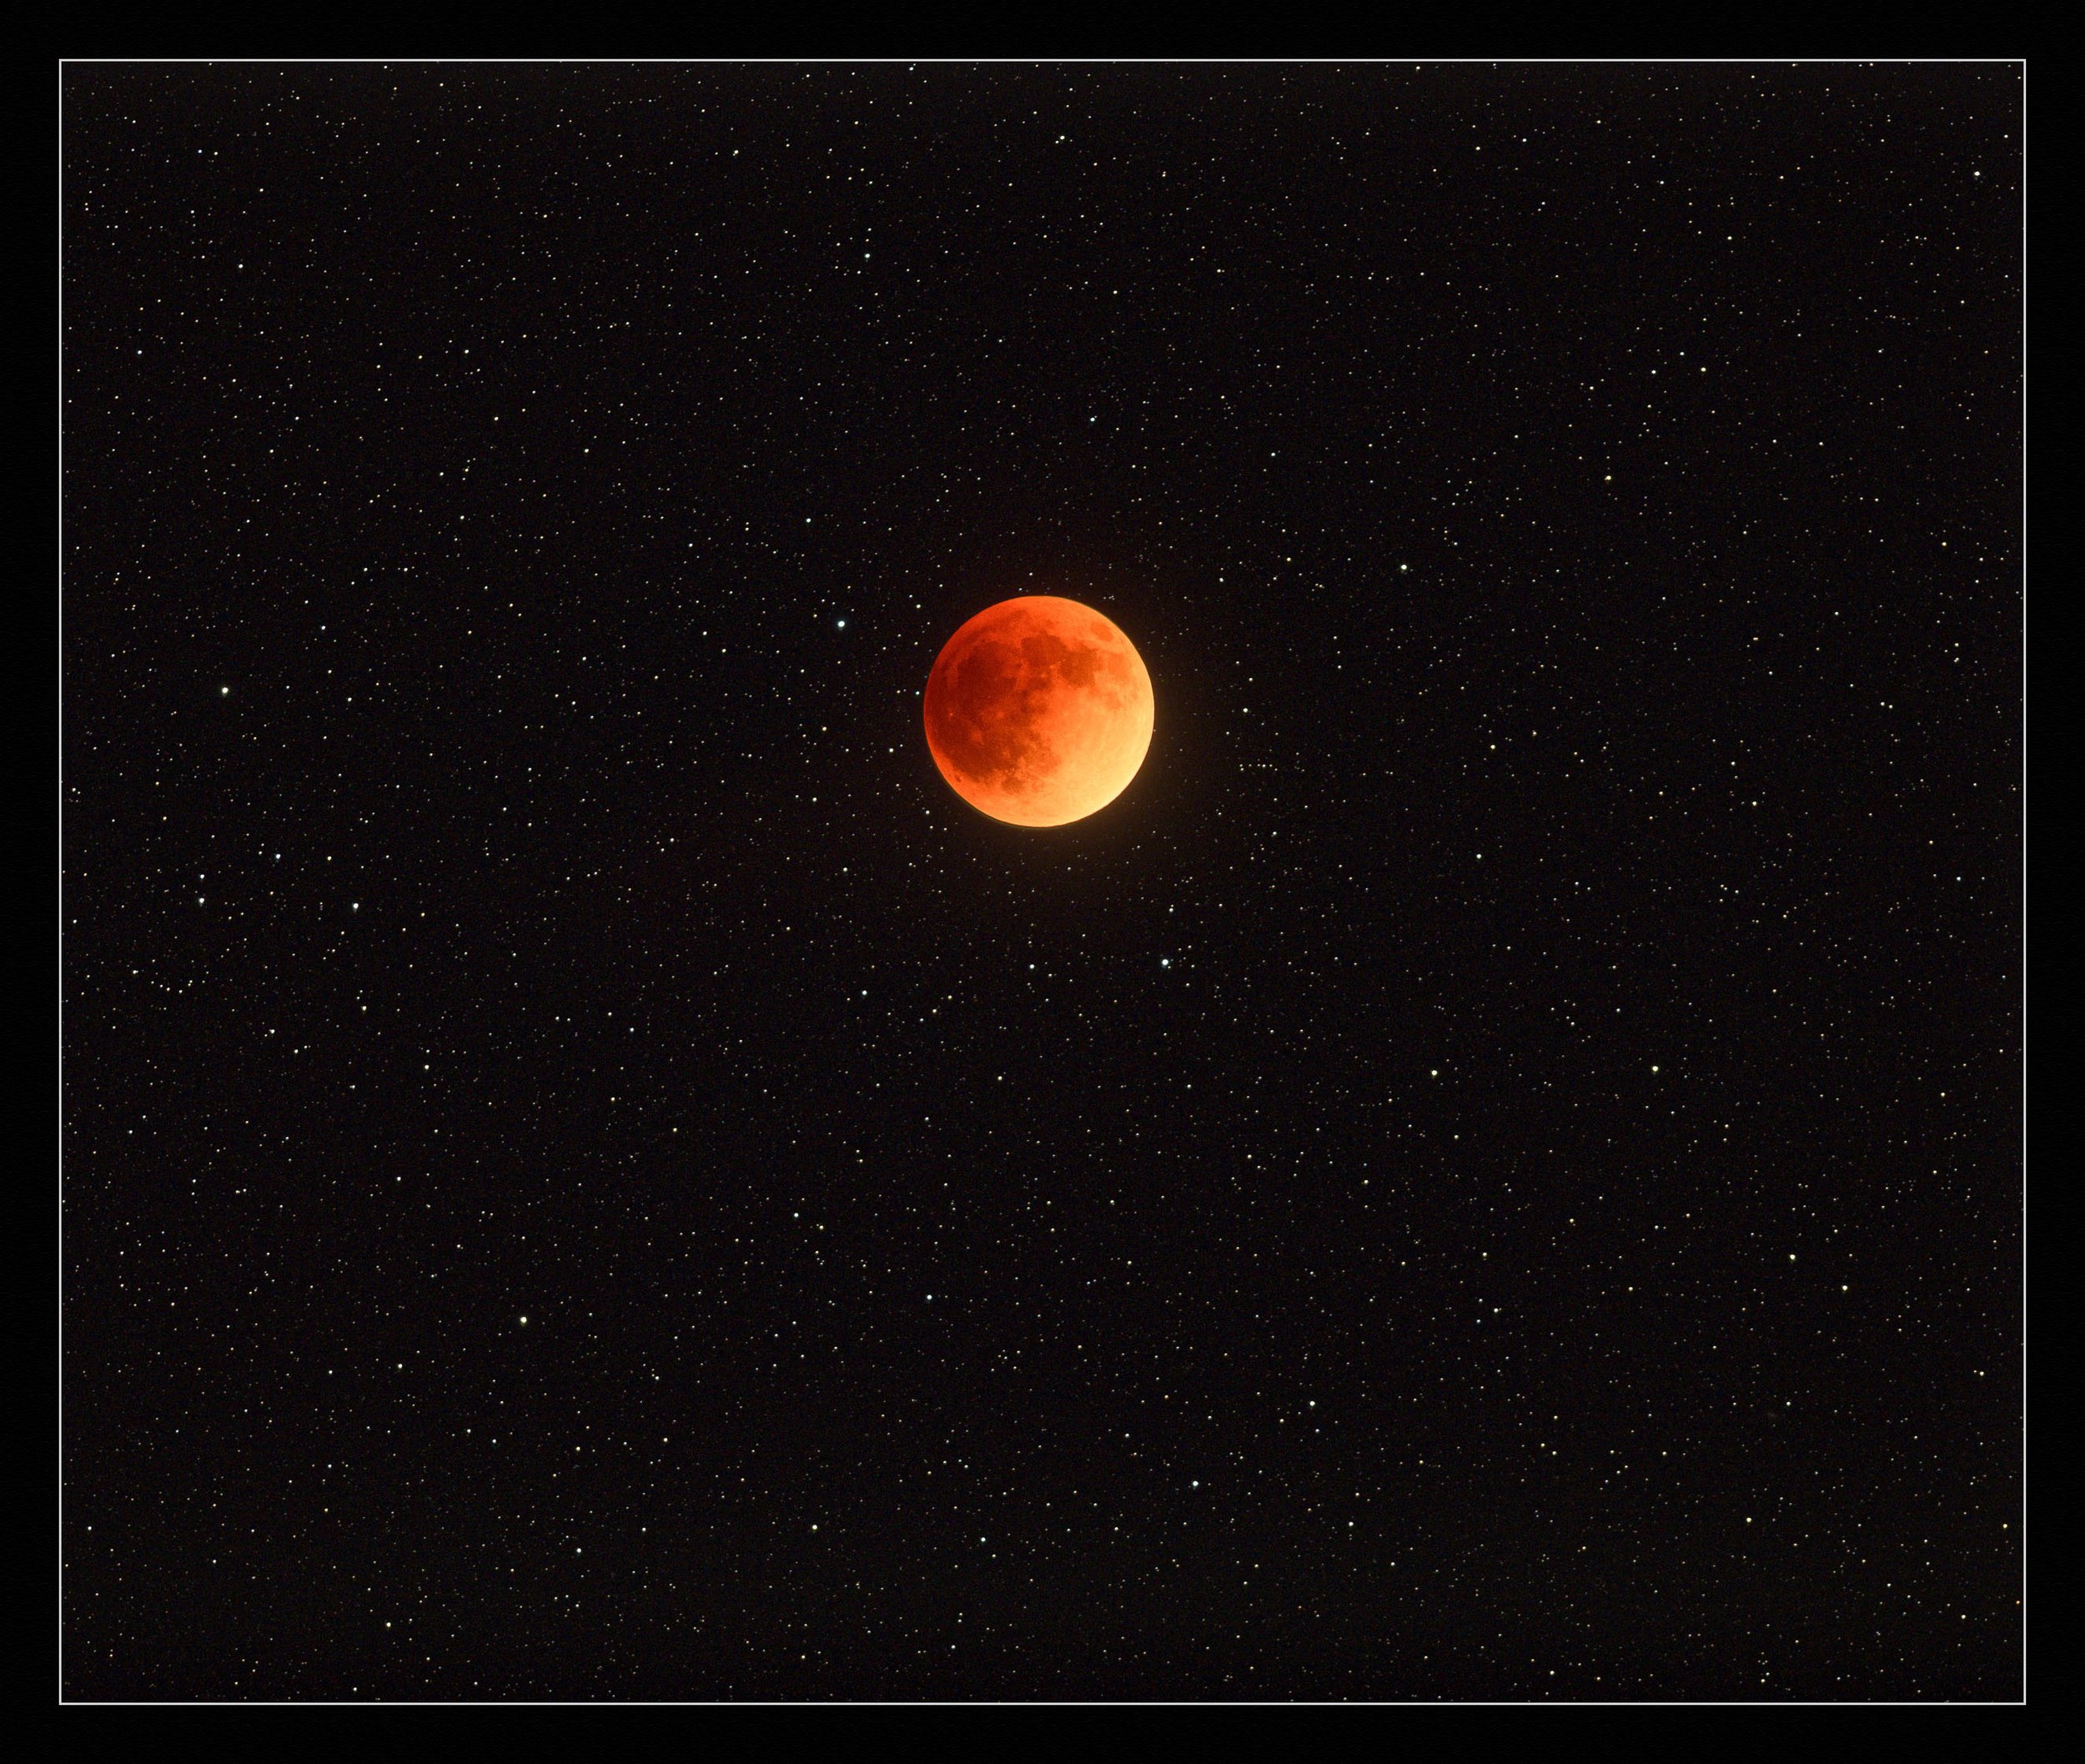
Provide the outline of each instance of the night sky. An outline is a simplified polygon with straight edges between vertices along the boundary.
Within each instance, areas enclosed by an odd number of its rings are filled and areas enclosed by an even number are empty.
[[[63,1692],[72,1698],[1998,1698],[2021,1689],[2021,68],[2017,66],[71,66],[63,73]],[[922,687],[942,642],[981,607],[1023,592],[1087,601],[1129,634],[1155,682],[1156,736],[1134,782],[1090,819],[1042,830],[987,819],[942,782],[922,731]]]

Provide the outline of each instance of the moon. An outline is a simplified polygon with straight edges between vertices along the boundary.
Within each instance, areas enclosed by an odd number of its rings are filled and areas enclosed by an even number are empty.
[[[923,698],[927,741],[941,774],[963,800],[997,820],[1026,827],[1056,826],[1085,818],[1113,801],[1135,776],[1148,751],[1154,725],[1154,701],[1149,673],[1128,637],[1106,616],[1078,601],[1050,596],[1023,596],[999,602],[970,618],[946,642],[930,671]]]

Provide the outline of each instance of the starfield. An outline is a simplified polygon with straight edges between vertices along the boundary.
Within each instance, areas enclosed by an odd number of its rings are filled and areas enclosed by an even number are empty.
[[[2022,1686],[2022,66],[2016,64],[70,63],[62,79],[62,1694],[70,1701],[2016,1701]],[[1003,649],[932,718],[936,660],[987,609],[1046,599],[1093,611],[1145,672],[1095,709],[1102,638]],[[1037,752],[1078,787],[1051,825],[1023,824]]]

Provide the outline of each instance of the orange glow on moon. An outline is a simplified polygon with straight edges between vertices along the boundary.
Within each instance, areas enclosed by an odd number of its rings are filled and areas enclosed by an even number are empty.
[[[927,740],[941,773],[958,795],[990,817],[1021,826],[1053,827],[1088,817],[1113,801],[1134,777],[1147,754],[1153,730],[1154,701],[1149,675],[1130,640],[1105,616],[1078,601],[1031,595],[1001,601],[972,617],[947,641],[932,668],[924,694]]]

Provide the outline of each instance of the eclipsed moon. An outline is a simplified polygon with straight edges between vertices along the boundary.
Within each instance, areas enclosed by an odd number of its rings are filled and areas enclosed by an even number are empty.
[[[932,666],[923,695],[927,740],[940,771],[957,793],[987,815],[1018,826],[1053,827],[1088,817],[1113,801],[1137,774],[1149,747],[1155,716],[1151,679],[1135,647],[1111,619],[1083,603],[1052,596],[1027,596],[1001,601],[972,617],[949,638]]]

